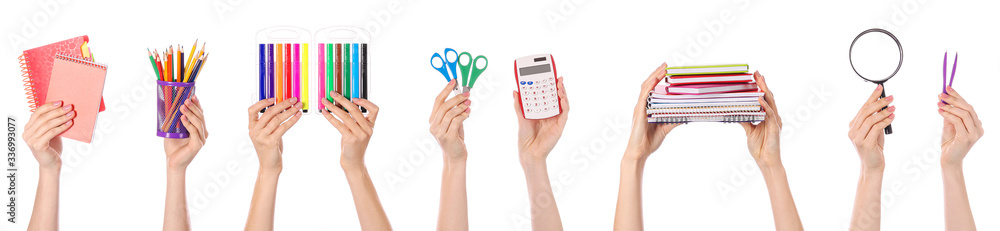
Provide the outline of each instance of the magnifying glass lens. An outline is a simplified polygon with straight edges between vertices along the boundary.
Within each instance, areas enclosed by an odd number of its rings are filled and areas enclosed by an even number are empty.
[[[852,64],[858,75],[870,81],[877,82],[885,81],[892,76],[900,62],[900,51],[895,41],[886,34],[880,33],[867,33],[858,38],[853,47],[850,58]]]

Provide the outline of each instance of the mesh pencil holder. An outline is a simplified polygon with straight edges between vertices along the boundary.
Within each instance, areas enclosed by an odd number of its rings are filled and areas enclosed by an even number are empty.
[[[182,114],[179,109],[188,98],[194,94],[195,86],[195,82],[179,82],[157,81],[158,87],[157,91],[158,95],[157,102],[157,136],[167,138],[173,138],[177,139],[186,138],[190,135],[187,130],[182,124],[180,118]]]

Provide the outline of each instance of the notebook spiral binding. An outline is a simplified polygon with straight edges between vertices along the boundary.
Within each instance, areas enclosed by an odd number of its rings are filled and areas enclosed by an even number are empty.
[[[692,117],[647,117],[648,122],[657,123],[678,123],[701,122],[713,122],[734,123],[749,122],[755,124],[759,123],[763,120],[763,116],[751,115],[727,115],[723,116],[714,116]]]
[[[100,63],[94,62],[93,60],[81,57],[68,55],[66,54],[58,53],[55,58],[61,59],[67,61],[75,62],[76,63],[90,66],[102,69],[102,70],[106,70],[107,69],[107,65]]]
[[[23,85],[28,105],[29,103],[30,112],[34,112],[37,107],[36,102],[36,98],[34,89],[34,81],[28,64],[27,59],[23,53],[18,57],[19,63],[21,70],[24,84]]]
[[[647,108],[647,114],[669,114],[692,113],[726,112],[755,112],[760,110],[760,105],[729,105],[727,106],[695,106],[691,107],[653,108]]]

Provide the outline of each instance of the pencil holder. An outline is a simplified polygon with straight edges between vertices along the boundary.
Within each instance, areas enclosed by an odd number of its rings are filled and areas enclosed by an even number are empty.
[[[190,135],[187,130],[182,124],[180,118],[182,114],[179,109],[190,96],[194,94],[195,86],[195,82],[179,82],[157,81],[158,86],[157,111],[157,136],[167,138],[173,138],[177,139],[186,138]]]

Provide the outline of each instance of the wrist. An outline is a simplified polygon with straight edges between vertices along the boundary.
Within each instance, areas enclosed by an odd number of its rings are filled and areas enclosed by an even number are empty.
[[[445,151],[443,157],[444,155],[444,161],[446,164],[451,163],[466,163],[468,154],[466,150],[462,149],[463,150],[449,151]]]
[[[345,172],[351,171],[355,171],[361,169],[366,169],[363,158],[346,158],[342,156],[340,163],[340,164],[342,168]]]
[[[628,148],[630,149],[627,149],[622,159],[622,164],[625,164],[626,162],[644,164],[646,160],[648,157],[644,151],[632,148]]]
[[[526,151],[520,151],[519,154],[519,160],[522,165],[523,166],[534,165],[540,163],[544,165],[546,161],[547,155],[547,153],[541,153]]]
[[[60,175],[61,169],[61,165],[56,164],[58,165],[54,166],[40,166],[39,169],[39,176],[42,177],[53,177],[58,178]]]
[[[282,167],[280,163],[275,165],[269,165],[271,164],[266,165],[262,164],[259,168],[258,176],[277,176],[281,174],[282,168]]]
[[[956,171],[961,172],[963,168],[963,163],[962,161],[947,163],[943,161],[942,161],[941,165],[942,171],[949,172]]]

